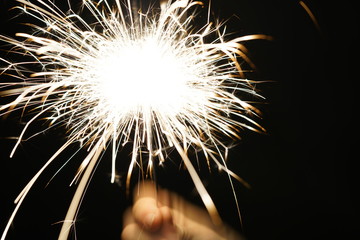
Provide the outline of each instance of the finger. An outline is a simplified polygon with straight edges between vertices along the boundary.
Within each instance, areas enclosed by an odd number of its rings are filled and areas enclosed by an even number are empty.
[[[139,239],[139,236],[135,236],[137,235],[135,234],[139,235],[139,234],[141,231],[137,225],[138,224],[133,223],[125,225],[122,231],[121,236],[121,240],[126,240]]]
[[[158,230],[161,226],[163,221],[161,212],[158,205],[157,197],[157,193],[156,186],[151,182],[147,181],[139,184],[134,193],[134,203],[132,211],[135,221],[146,230],[153,232]]]
[[[160,211],[164,220],[160,230],[155,232],[146,231],[145,229],[136,222],[133,216],[131,209],[126,210],[124,214],[124,218],[123,222],[124,224],[123,229],[121,235],[121,240],[146,240],[175,239],[179,239],[180,233],[178,228],[174,226],[170,220],[166,220],[170,217],[170,212],[168,207],[160,207]]]
[[[132,209],[131,208],[127,208],[123,216],[123,229],[121,233],[121,239],[123,240],[127,240],[138,239],[135,235],[136,233],[139,234],[140,230],[136,223],[132,213]]]
[[[165,224],[162,229],[163,230],[154,233],[145,231],[139,225],[135,223],[131,223],[124,228],[121,234],[121,239],[124,240],[157,240],[172,239],[170,240],[181,239],[180,235],[175,227],[176,226]]]
[[[135,240],[133,239],[140,240],[154,240],[163,239],[158,236],[151,233],[149,233],[140,228],[138,224],[134,223],[127,225],[123,230],[121,234],[121,239],[124,240]]]
[[[162,224],[165,225],[163,224],[168,224],[173,225],[173,219],[172,214],[170,208],[166,206],[163,206],[159,208],[160,214],[161,212],[162,220]]]

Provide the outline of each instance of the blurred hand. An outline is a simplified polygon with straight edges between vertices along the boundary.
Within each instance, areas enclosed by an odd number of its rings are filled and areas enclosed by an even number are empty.
[[[224,225],[216,226],[212,223],[207,211],[191,204],[176,194],[163,189],[156,189],[156,186],[151,182],[148,181],[140,183],[135,189],[133,206],[124,213],[124,225],[121,237],[124,240],[237,240],[242,239],[235,231]]]

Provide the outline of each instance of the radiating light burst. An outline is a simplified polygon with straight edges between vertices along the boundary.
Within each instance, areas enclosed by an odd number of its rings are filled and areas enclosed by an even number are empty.
[[[262,127],[249,117],[259,115],[258,109],[238,97],[242,92],[260,97],[255,91],[251,81],[244,78],[241,62],[252,64],[246,55],[246,49],[242,42],[255,39],[269,39],[264,35],[253,35],[240,37],[227,41],[221,26],[212,23],[209,18],[205,26],[195,27],[195,11],[203,2],[189,0],[161,1],[161,9],[134,13],[130,1],[111,0],[83,1],[83,6],[95,21],[90,24],[70,8],[65,14],[51,0],[17,0],[22,11],[41,21],[44,26],[32,26],[36,30],[32,33],[16,33],[16,39],[0,35],[1,40],[14,46],[10,52],[31,57],[33,61],[13,62],[3,59],[2,74],[9,74],[22,81],[0,82],[0,87],[8,89],[0,92],[0,96],[15,96],[15,100],[0,106],[1,115],[25,108],[36,110],[36,114],[28,121],[18,139],[11,156],[24,138],[28,129],[34,121],[45,116],[50,120],[49,128],[65,124],[69,132],[67,140],[30,181],[15,201],[16,207],[2,236],[3,240],[22,202],[37,179],[52,161],[71,144],[78,143],[89,151],[74,179],[78,187],[63,224],[59,239],[67,239],[69,231],[76,217],[80,202],[95,166],[104,150],[111,145],[112,152],[112,183],[115,179],[115,167],[117,151],[126,144],[131,144],[132,152],[126,183],[130,182],[132,172],[138,167],[150,178],[155,163],[165,162],[168,149],[175,149],[181,157],[203,201],[214,221],[219,221],[216,209],[187,154],[189,149],[201,150],[208,162],[213,161],[220,170],[224,170],[231,176],[242,180],[227,168],[225,160],[226,146],[218,136],[237,138],[240,129],[245,128],[257,131],[265,131]],[[40,70],[32,70],[35,64]]]

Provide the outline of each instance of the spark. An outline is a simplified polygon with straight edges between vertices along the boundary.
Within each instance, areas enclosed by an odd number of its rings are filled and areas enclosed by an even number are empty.
[[[299,3],[303,8],[306,12],[317,29],[320,34],[322,31],[317,19],[314,14],[311,10],[306,4],[305,2],[301,1],[299,1]]]
[[[53,155],[27,184],[15,201],[16,206],[0,240],[4,240],[11,224],[22,202],[43,171],[70,145],[77,143],[88,151],[71,184],[78,183],[77,189],[62,226],[59,239],[67,239],[91,176],[103,152],[110,146],[112,150],[112,167],[111,182],[115,182],[116,157],[118,149],[127,144],[131,144],[132,152],[126,182],[128,187],[134,169],[139,168],[148,177],[152,176],[153,168],[165,161],[169,149],[175,149],[181,157],[200,195],[214,222],[220,222],[217,211],[188,154],[189,150],[201,150],[208,162],[212,161],[220,170],[224,170],[231,176],[242,181],[238,176],[227,168],[225,155],[228,150],[221,137],[238,138],[240,130],[244,128],[260,132],[265,130],[250,116],[259,116],[259,110],[237,96],[242,93],[262,97],[254,91],[253,82],[246,79],[242,68],[241,61],[252,65],[243,42],[255,39],[270,39],[264,35],[253,35],[240,37],[226,41],[226,34],[221,25],[212,23],[209,19],[203,27],[193,28],[196,8],[204,6],[203,2],[190,0],[162,1],[159,12],[133,12],[130,1],[114,0],[112,4],[106,0],[83,0],[83,6],[95,21],[90,24],[71,8],[65,13],[58,8],[52,0],[17,0],[22,11],[42,22],[45,26],[31,25],[36,30],[32,33],[17,33],[15,38],[0,36],[0,40],[13,45],[11,52],[33,59],[32,61],[12,62],[0,58],[5,65],[0,69],[3,74],[13,76],[16,82],[0,82],[1,96],[11,96],[15,98],[0,107],[0,115],[30,108],[36,112],[25,125],[11,153],[11,158],[34,121],[45,116],[50,122],[48,129],[64,125],[69,133],[67,140]],[[39,66],[36,71],[32,70],[34,65]]]

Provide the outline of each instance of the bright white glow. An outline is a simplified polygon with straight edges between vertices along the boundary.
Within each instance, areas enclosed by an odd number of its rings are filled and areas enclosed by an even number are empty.
[[[150,38],[143,39],[135,44],[131,42],[126,45],[120,45],[115,42],[99,49],[98,57],[92,58],[88,60],[88,64],[93,67],[85,70],[84,77],[94,89],[88,94],[100,100],[97,109],[108,109],[110,118],[117,118],[123,115],[132,116],[134,111],[156,111],[173,115],[179,114],[182,110],[183,104],[191,100],[185,97],[192,97],[188,93],[191,89],[191,85],[194,77],[187,73],[189,69],[185,62],[180,60],[176,55],[171,46],[161,46]]]

